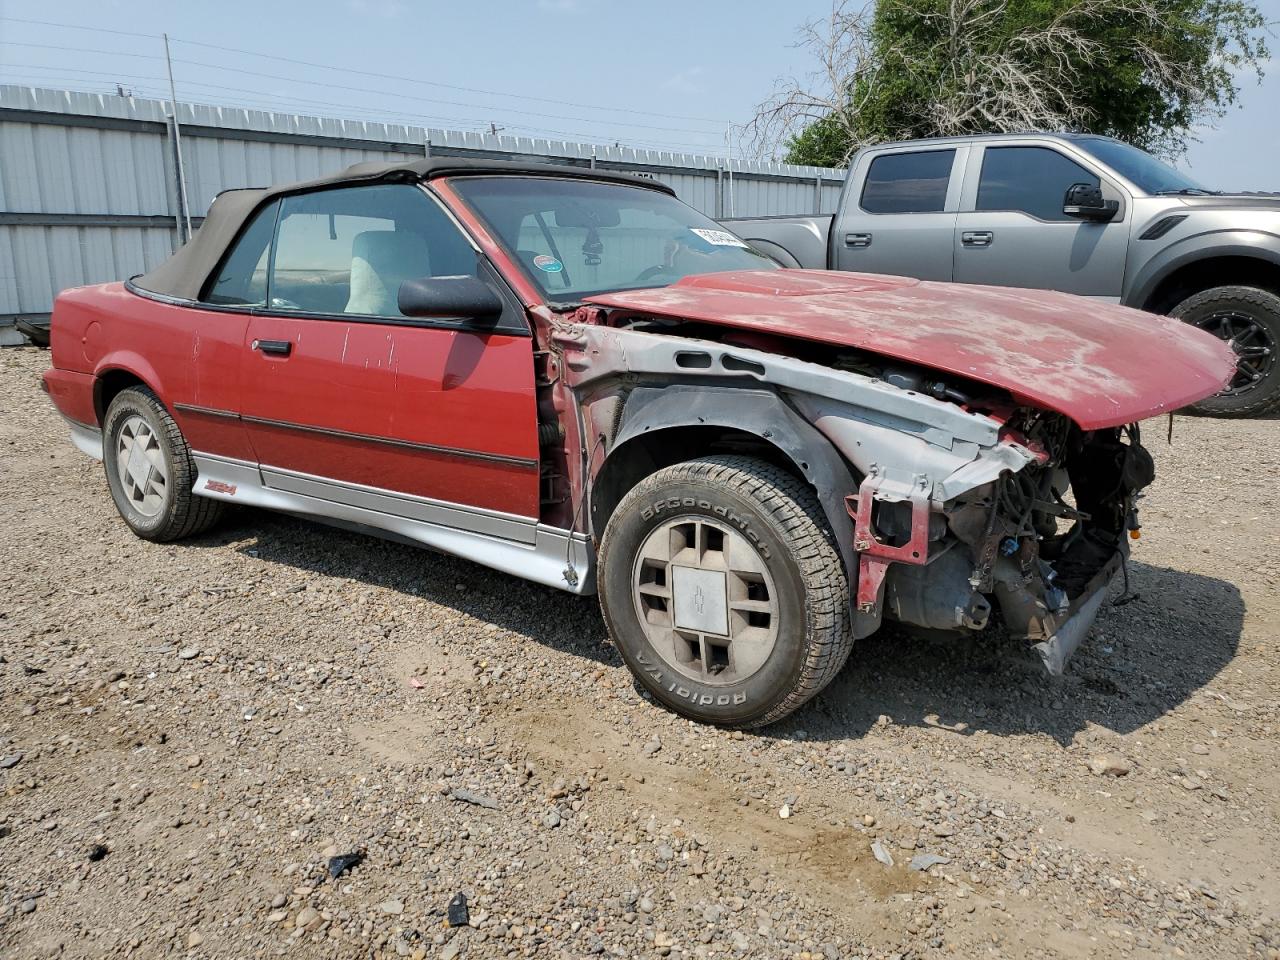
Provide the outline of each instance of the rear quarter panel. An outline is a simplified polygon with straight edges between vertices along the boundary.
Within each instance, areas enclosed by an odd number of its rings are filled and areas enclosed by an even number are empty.
[[[114,372],[127,374],[149,387],[175,418],[191,446],[200,451],[247,459],[251,457],[242,425],[230,415],[239,412],[241,385],[241,358],[248,318],[245,314],[210,310],[154,300],[129,292],[121,282],[66,290],[55,301],[51,331],[51,350],[55,370],[87,375],[96,396]]]
[[[778,258],[770,246],[775,245],[790,254],[796,263],[784,263],[785,266],[825,270],[828,266],[828,244],[833,215],[813,216],[748,218],[733,218],[720,221],[730,230],[743,239],[758,246],[761,251]]]

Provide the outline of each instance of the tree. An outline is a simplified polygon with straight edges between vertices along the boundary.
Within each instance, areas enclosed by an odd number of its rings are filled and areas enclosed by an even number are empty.
[[[749,140],[759,155],[783,153],[788,162],[840,166],[859,148],[872,143],[923,137],[1035,130],[1072,130],[1110,135],[1167,156],[1182,153],[1192,128],[1218,119],[1238,100],[1240,76],[1251,72],[1261,79],[1269,24],[1249,0],[878,0],[835,0],[830,17],[803,26],[800,43],[815,52],[819,68],[807,78],[781,81],[748,127]]]

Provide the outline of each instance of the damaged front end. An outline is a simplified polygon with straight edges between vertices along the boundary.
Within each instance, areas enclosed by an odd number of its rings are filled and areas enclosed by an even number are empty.
[[[565,473],[588,487],[591,525],[597,537],[628,476],[626,450],[644,444],[647,470],[688,450],[654,439],[689,426],[704,436],[725,430],[767,446],[815,489],[845,564],[852,589],[850,621],[854,637],[868,637],[886,618],[929,631],[953,634],[983,630],[997,613],[1011,633],[1034,646],[1050,673],[1059,674],[1096,616],[1112,578],[1126,561],[1128,532],[1137,530],[1135,499],[1153,477],[1152,462],[1134,425],[1084,430],[1065,414],[1018,403],[1007,393],[862,354],[780,353],[778,343],[711,341],[705,328],[583,308],[566,321],[553,321],[547,385],[559,411],[576,413],[578,443],[563,441]]]
[[[1137,531],[1136,497],[1154,478],[1154,466],[1135,425],[1085,432],[1059,414],[1024,410],[1015,414],[1002,429],[1002,441],[1035,453],[1034,461],[932,506],[922,494],[904,501],[882,496],[875,477],[868,476],[857,496],[848,498],[860,557],[858,596],[864,614],[880,609],[893,619],[932,630],[967,631],[985,628],[994,606],[1012,637],[1028,640],[1049,673],[1058,677],[1092,624],[1112,580],[1128,558],[1128,535]]]

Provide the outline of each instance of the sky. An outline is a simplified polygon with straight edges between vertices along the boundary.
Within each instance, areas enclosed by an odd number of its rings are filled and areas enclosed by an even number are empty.
[[[114,93],[117,83],[140,96],[169,97],[162,32],[169,33],[179,100],[469,130],[497,128],[505,134],[741,156],[740,134],[727,135],[729,125],[747,122],[781,76],[802,76],[813,68],[811,54],[796,45],[799,26],[830,11],[830,0],[649,0],[642,4],[612,0],[492,0],[462,4],[432,0],[221,0],[217,3],[140,0],[0,0],[0,82]],[[1280,191],[1280,122],[1280,55],[1278,48],[1263,83],[1243,76],[1240,104],[1212,129],[1200,130],[1181,166],[1209,187]],[[1268,19],[1280,22],[1280,0],[1256,0]]]

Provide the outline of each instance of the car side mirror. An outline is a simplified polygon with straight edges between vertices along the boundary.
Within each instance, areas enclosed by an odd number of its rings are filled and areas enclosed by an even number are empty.
[[[401,284],[397,299],[400,312],[408,317],[425,318],[459,318],[481,323],[495,323],[505,309],[502,300],[489,285],[473,276],[435,276],[408,280]]]
[[[1117,215],[1119,208],[1118,201],[1104,199],[1100,186],[1087,183],[1075,183],[1068,188],[1064,197],[1063,213],[1067,216],[1082,220],[1093,221],[1110,221]]]

